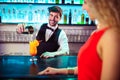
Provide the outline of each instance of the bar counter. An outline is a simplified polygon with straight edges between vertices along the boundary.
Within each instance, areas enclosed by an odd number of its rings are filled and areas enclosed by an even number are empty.
[[[37,62],[36,60],[34,63],[30,61],[31,56],[0,56],[0,79],[16,79],[16,80],[20,79],[24,80],[22,79],[26,80],[31,79],[36,80],[34,79],[45,80],[69,80],[73,79],[71,80],[77,80],[77,76],[73,75],[37,75],[38,72],[43,70],[47,67],[49,66],[51,67],[58,68],[62,68],[73,67],[77,65],[77,56],[58,56],[53,58],[43,59],[39,57],[35,57],[37,58]]]

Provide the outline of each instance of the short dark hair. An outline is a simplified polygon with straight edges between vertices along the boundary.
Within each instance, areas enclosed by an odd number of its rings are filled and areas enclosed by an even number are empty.
[[[60,18],[62,15],[62,9],[60,7],[56,6],[51,6],[53,7],[48,7],[48,11],[51,12],[56,12],[60,13]]]

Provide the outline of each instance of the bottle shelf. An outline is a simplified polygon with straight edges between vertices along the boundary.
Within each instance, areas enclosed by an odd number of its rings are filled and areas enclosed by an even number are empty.
[[[36,0],[23,0],[23,1],[27,1],[29,1],[28,2],[23,2],[22,1],[22,0],[2,0],[0,2],[0,23],[11,23],[15,24],[22,23],[37,24],[41,24],[49,22],[48,21],[48,15],[49,17],[48,7],[54,6],[58,6],[62,8],[63,12],[62,18],[61,19],[59,23],[59,24],[68,25],[93,25],[92,22],[89,17],[86,11],[84,10],[82,10],[82,4],[76,3],[74,3],[76,1],[76,2],[81,0],[65,0],[63,1],[67,1],[63,3],[65,4],[63,4],[62,0],[45,0],[45,1],[52,1],[55,3],[49,3],[51,2],[47,3],[48,2],[44,3],[40,3],[36,2]],[[56,1],[59,1],[60,4],[56,4]],[[38,1],[44,1],[44,0],[37,0]],[[34,2],[29,2],[30,1],[32,1]],[[18,1],[17,3],[16,1],[17,1]],[[21,1],[20,3],[19,1]],[[73,2],[71,1],[75,1]]]
[[[6,4],[6,3],[3,4],[4,3],[0,4],[0,10],[1,22],[4,23],[22,23],[20,22],[29,23],[46,23],[48,20],[48,16],[49,12],[48,12],[47,8],[51,6],[55,6],[56,4],[42,4],[44,5],[38,4],[26,4],[22,3],[24,4],[16,3],[10,3]],[[63,24],[86,24],[86,18],[88,22],[87,23],[87,24],[91,24],[91,21],[86,11],[82,10],[82,6],[78,5],[58,5],[56,6],[60,6],[62,8],[63,12],[63,14],[60,22],[58,23]],[[81,16],[84,16],[84,23],[81,23]],[[83,14],[85,15],[80,15]]]
[[[45,3],[50,4],[83,4],[84,0],[1,0],[0,3],[40,3],[47,4]]]

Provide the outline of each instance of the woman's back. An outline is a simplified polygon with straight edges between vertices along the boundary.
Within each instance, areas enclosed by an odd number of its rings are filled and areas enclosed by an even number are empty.
[[[81,80],[99,80],[101,75],[102,63],[102,61],[99,56],[97,50],[97,45],[100,39],[104,33],[107,29],[108,28],[105,28],[101,30],[98,30],[91,35],[87,41],[80,50],[78,56],[78,79]]]

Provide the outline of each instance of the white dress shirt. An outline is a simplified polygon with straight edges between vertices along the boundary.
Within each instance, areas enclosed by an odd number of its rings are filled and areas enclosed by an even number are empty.
[[[69,54],[69,50],[68,39],[66,34],[63,29],[62,31],[61,29],[61,31],[58,38],[58,44],[60,45],[59,49],[55,52],[51,52],[54,53],[56,55],[61,55],[66,54],[64,55],[68,54],[67,55]],[[48,41],[51,36],[51,35],[55,32],[50,30],[50,29],[47,29],[45,35],[45,40]],[[49,27],[55,30],[57,29],[58,25],[58,24],[54,27],[53,27],[48,24],[47,23],[48,27]]]

